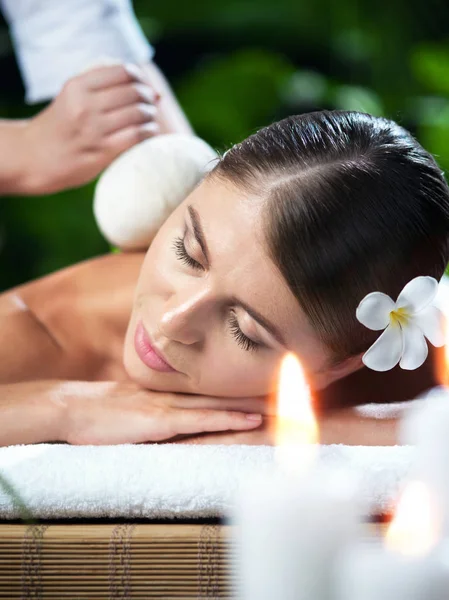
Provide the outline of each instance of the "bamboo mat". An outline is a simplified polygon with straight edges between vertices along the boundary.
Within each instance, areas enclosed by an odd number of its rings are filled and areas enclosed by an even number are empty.
[[[109,524],[74,524],[62,525],[57,523],[22,525],[0,523],[0,598],[45,599],[124,599],[143,600],[148,598],[177,599],[206,598],[233,598],[232,558],[229,554],[232,544],[232,527],[228,525],[210,524],[135,524],[131,523]],[[382,526],[367,525],[367,536],[374,536]]]

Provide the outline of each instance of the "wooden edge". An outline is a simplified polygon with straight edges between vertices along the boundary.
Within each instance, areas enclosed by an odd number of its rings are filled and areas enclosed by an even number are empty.
[[[194,524],[190,525],[166,524],[138,524],[132,526],[132,542],[147,541],[167,543],[171,542],[176,543],[198,541],[208,530],[213,531],[216,541],[222,541],[226,542],[232,539],[235,526],[231,525],[214,525]],[[49,541],[63,541],[67,544],[71,541],[84,542],[103,540],[108,540],[117,528],[117,524],[94,524],[84,525],[80,524],[68,525],[48,524],[42,531],[42,539]],[[11,541],[15,539],[22,539],[25,534],[43,525],[0,524],[0,545],[3,540]],[[368,523],[363,526],[367,536],[381,535],[386,530],[386,525]]]

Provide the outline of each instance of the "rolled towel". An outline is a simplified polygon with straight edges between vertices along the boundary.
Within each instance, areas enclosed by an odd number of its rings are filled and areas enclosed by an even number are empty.
[[[274,460],[274,448],[267,446],[203,446],[172,444],[102,446],[81,446],[39,444],[12,446],[0,449],[0,474],[18,493],[31,513],[37,518],[55,519],[72,517],[181,518],[227,517],[233,508],[238,487],[256,470],[266,468]],[[362,498],[366,513],[378,513],[390,509],[413,462],[414,448],[410,446],[372,447],[330,445],[321,447],[321,462],[331,465],[345,465],[359,475]],[[20,510],[6,491],[0,488],[0,519],[11,519],[20,517]]]

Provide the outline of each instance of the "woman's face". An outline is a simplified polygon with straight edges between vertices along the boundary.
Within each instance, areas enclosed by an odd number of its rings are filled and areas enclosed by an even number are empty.
[[[261,396],[275,391],[281,360],[287,351],[294,351],[300,359],[312,387],[318,388],[329,382],[324,367],[328,358],[325,349],[313,333],[295,298],[269,256],[264,243],[261,222],[261,201],[245,196],[234,187],[211,177],[198,186],[171,215],[158,232],[145,257],[138,281],[124,348],[124,364],[129,376],[146,389],[231,397]],[[136,330],[142,334],[140,323],[146,331],[151,345],[174,370],[161,370],[159,365],[141,358],[136,347]]]

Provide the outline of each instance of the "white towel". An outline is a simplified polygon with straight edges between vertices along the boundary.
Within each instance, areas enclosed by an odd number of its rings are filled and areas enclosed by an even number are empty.
[[[17,491],[35,518],[103,517],[149,518],[153,519],[224,517],[231,515],[238,487],[257,469],[266,468],[273,460],[273,448],[268,446],[202,446],[173,444],[99,446],[76,446],[52,444],[10,446],[0,449],[0,473]],[[322,447],[320,460],[325,464],[345,464],[359,475],[362,499],[367,512],[377,513],[390,509],[413,461],[414,448],[410,446],[376,447],[331,445]],[[19,518],[20,512],[3,488],[0,492],[0,519]]]

